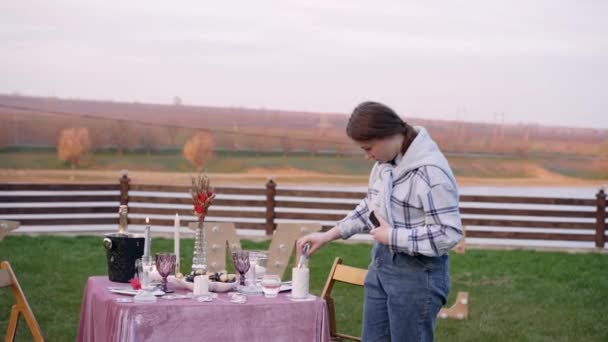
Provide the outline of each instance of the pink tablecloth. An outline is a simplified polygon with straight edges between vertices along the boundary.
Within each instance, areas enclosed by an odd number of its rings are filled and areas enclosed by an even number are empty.
[[[265,298],[261,296],[251,296],[245,304],[231,303],[226,294],[221,294],[212,302],[198,302],[192,299],[176,300],[159,299],[157,303],[151,304],[119,303],[115,299],[125,296],[112,293],[107,290],[107,286],[122,286],[129,285],[110,282],[106,276],[95,276],[88,279],[84,292],[77,340],[83,342],[138,341],[325,341],[329,341],[329,325],[326,304],[320,297],[313,301],[297,302],[289,300],[286,293],[282,293],[276,298]]]

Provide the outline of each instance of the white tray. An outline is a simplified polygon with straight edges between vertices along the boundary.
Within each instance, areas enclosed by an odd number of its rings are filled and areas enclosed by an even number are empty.
[[[138,291],[140,290],[135,290],[130,287],[113,287],[111,286],[106,288],[113,293],[125,295],[137,295]],[[156,296],[162,296],[166,293],[159,289],[155,289],[152,293]]]

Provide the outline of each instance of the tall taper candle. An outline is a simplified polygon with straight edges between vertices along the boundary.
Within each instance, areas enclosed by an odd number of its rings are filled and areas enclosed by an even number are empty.
[[[150,230],[149,219],[150,218],[146,217],[146,225],[144,237],[145,237],[144,253],[143,258],[149,258],[151,253],[151,241]]]
[[[176,256],[175,274],[177,275],[180,271],[180,221],[178,213],[176,213],[174,223],[175,230],[174,233],[174,253]]]

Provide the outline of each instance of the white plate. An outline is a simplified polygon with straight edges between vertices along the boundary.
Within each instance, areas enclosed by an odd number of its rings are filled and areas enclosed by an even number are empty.
[[[106,288],[113,293],[127,295],[137,295],[138,291],[140,290],[135,290],[129,287],[110,287],[112,286]],[[152,293],[156,296],[162,296],[166,293],[159,289],[155,289]]]
[[[292,288],[292,282],[290,281],[285,282],[281,283],[281,285],[279,289],[279,293],[280,292],[290,291]]]

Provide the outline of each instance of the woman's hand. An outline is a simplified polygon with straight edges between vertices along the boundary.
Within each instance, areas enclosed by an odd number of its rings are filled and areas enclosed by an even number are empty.
[[[312,255],[315,251],[323,246],[329,242],[337,239],[341,237],[341,233],[338,226],[334,226],[333,228],[323,233],[319,232],[312,233],[301,238],[297,240],[296,245],[297,259],[302,252],[304,245],[308,243],[310,244],[310,248],[307,255]]]
[[[297,245],[297,257],[301,254],[304,246],[309,243],[310,244],[310,248],[307,255],[312,255],[315,251],[326,244],[330,240],[326,233],[315,232],[307,235],[297,240],[296,247]]]
[[[391,227],[390,226],[382,217],[378,216],[376,216],[380,224],[377,228],[371,229],[370,234],[373,238],[375,240],[384,245],[388,245],[389,239],[389,235]]]

